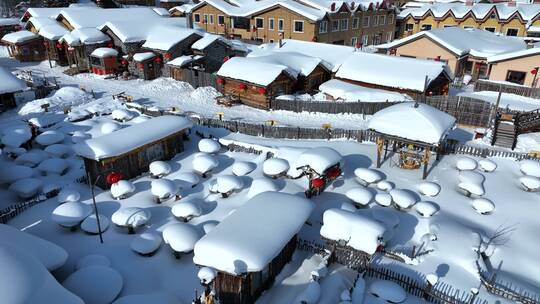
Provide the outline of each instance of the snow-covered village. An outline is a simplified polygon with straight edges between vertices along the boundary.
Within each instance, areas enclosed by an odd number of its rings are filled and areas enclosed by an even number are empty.
[[[540,304],[540,81],[540,0],[525,0],[1,0],[0,5],[0,304],[363,304],[396,303],[479,304]]]

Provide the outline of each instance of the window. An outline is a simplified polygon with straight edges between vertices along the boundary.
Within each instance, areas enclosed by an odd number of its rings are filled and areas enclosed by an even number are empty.
[[[443,25],[443,28],[447,28],[456,27],[456,25]]]
[[[294,32],[303,33],[304,31],[304,21],[295,20],[294,23]]]
[[[381,42],[381,34],[376,34],[375,36],[374,34],[373,40],[373,44],[376,45],[380,44]]]
[[[269,42],[270,43],[274,43],[274,39],[270,39]]]
[[[379,17],[379,25],[384,26],[386,22],[386,16],[384,15],[380,16]]]
[[[362,46],[364,46],[368,45],[369,40],[369,36],[367,35],[363,35],[362,38]]]
[[[219,15],[218,18],[218,25],[224,25],[225,21],[224,23],[224,17],[223,15]]]
[[[506,81],[514,83],[523,85],[526,76],[526,72],[516,71],[509,70],[508,73],[507,71]]]
[[[203,17],[203,21],[204,23],[208,23],[208,14],[204,14]]]
[[[321,21],[319,25],[319,33],[326,33],[328,31],[327,26],[328,26],[328,22],[326,21]]]
[[[200,22],[200,14],[194,14],[194,21],[198,23]]]
[[[211,14],[209,16],[210,20],[209,18],[209,24],[214,24],[214,16],[215,15]]]
[[[496,29],[495,27],[484,27],[484,30],[494,33]]]
[[[359,27],[359,18],[353,18],[352,25],[352,29],[358,29]]]
[[[386,35],[386,42],[391,42],[392,40],[393,33],[391,32],[387,32]]]
[[[357,46],[358,38],[356,37],[352,37],[351,40],[351,46],[355,47]]]
[[[378,24],[378,16],[376,15],[374,16],[373,17],[372,24],[373,26],[377,26]]]
[[[339,21],[337,20],[333,20],[332,23],[332,32],[340,31],[339,30]]]
[[[270,30],[274,30],[274,18],[269,18],[268,21],[268,29]]]
[[[506,32],[506,35],[509,36],[518,36],[519,30],[517,29],[512,28],[508,28]]]
[[[255,18],[256,26],[257,29],[261,29],[263,28],[264,22],[263,23],[264,19],[262,18]]]
[[[348,19],[341,19],[340,22],[340,29],[341,31],[345,31],[348,30]]]
[[[495,19],[496,17],[496,15],[497,14],[493,13],[490,15],[490,19]]]
[[[421,30],[424,31],[431,30],[432,26],[431,24],[424,24],[422,25],[421,26]]]
[[[364,17],[363,16],[362,26],[365,27],[369,27],[370,21],[370,17],[368,16]]]
[[[411,32],[409,31],[413,31],[414,26],[415,25],[411,23],[407,23],[405,26],[405,30]]]
[[[393,24],[394,22],[394,14],[389,14],[388,17],[388,24]]]
[[[337,45],[343,45],[345,44],[344,40],[336,40],[338,41],[333,41],[332,44]]]
[[[462,28],[467,29],[472,29],[475,27],[471,26],[465,26]]]
[[[278,19],[278,31],[284,31],[284,19]]]

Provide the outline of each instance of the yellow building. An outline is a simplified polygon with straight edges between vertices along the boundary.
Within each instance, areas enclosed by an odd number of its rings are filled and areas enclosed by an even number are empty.
[[[493,56],[487,59],[490,65],[490,74],[489,79],[495,81],[505,81],[527,86],[539,88],[538,76],[540,65],[540,48],[531,48],[525,50]]]

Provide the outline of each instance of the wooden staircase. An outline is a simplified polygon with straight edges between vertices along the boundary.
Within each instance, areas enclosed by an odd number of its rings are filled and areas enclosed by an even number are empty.
[[[536,109],[536,110],[514,114],[502,114],[498,112],[495,119],[494,127],[491,144],[492,146],[494,145],[514,149],[517,143],[517,139],[520,134],[522,134],[540,131],[540,109]]]

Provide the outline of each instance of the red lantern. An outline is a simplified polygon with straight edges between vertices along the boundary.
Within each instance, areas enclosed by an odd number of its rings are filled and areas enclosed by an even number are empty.
[[[225,79],[221,78],[218,78],[217,81],[218,84],[223,85],[225,84]]]
[[[138,66],[139,69],[144,69],[144,64],[143,63],[139,63]]]
[[[256,32],[257,29],[254,25],[252,28],[252,32]]]
[[[310,182],[312,188],[320,188],[324,187],[325,183],[325,180],[322,178],[314,178],[316,179],[312,179]]]
[[[162,61],[160,57],[156,57],[154,60],[154,62],[158,63],[158,64],[162,62],[160,61]]]
[[[531,70],[531,74],[536,75],[538,72],[538,68],[534,68],[536,69]]]
[[[266,88],[263,88],[261,87],[257,89],[259,94],[263,95],[266,94],[267,91]]]
[[[57,49],[61,50],[63,47],[61,43],[57,43],[56,46]]]
[[[341,175],[341,171],[340,168],[336,167],[331,167],[326,173],[327,176],[331,179],[335,179]]]
[[[240,83],[239,85],[239,89],[244,90],[248,89],[247,88],[247,85],[243,83]]]
[[[108,48],[112,48],[113,47],[113,43],[111,42],[110,41],[107,45]]]
[[[106,182],[111,185],[115,183],[116,183],[121,180],[122,176],[120,173],[114,171],[110,173],[106,176]]]
[[[317,37],[315,36],[313,37],[312,37],[311,41],[313,42],[317,42]]]
[[[124,60],[121,61],[121,64],[124,65],[128,65],[128,61],[124,59]]]
[[[223,60],[224,63],[228,61],[230,59],[227,55]]]
[[[170,60],[172,58],[172,54],[168,53],[165,53],[164,56],[165,59]]]

